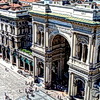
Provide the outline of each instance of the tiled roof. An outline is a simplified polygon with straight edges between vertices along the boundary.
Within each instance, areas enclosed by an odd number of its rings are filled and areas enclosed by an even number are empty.
[[[1,9],[10,8],[10,6],[5,5],[0,7]]]
[[[21,5],[12,3],[10,5],[11,7],[15,7],[16,8],[17,7],[21,7]]]
[[[11,3],[8,5],[4,5],[0,6],[0,9],[9,9],[14,10],[18,10],[22,9],[22,7],[30,6],[27,4],[22,4],[24,3],[20,4]]]

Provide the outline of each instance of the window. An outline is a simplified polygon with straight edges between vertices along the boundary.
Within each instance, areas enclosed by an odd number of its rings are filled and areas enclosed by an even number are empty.
[[[3,30],[3,24],[1,24],[1,30]]]
[[[5,31],[7,32],[8,27],[9,26],[5,25]]]
[[[4,43],[4,36],[2,36],[2,43]]]
[[[87,45],[84,45],[83,57],[83,62],[86,62],[87,58],[87,56],[88,50]]]
[[[82,52],[82,46],[81,42],[78,46],[78,59],[81,60]]]

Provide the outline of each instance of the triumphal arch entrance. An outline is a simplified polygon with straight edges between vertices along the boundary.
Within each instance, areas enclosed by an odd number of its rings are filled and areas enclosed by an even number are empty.
[[[34,4],[34,10],[29,12],[31,15],[33,19],[32,23],[33,27],[33,41],[31,49],[32,49],[32,53],[34,66],[33,68],[34,72],[34,80],[36,76],[37,77],[40,78],[47,89],[55,89],[61,91],[65,91],[65,89],[68,95],[67,99],[70,100],[98,100],[98,93],[99,91],[98,86],[99,82],[96,80],[100,80],[99,77],[99,68],[100,62],[99,64],[100,58],[100,34],[99,36],[100,29],[100,25],[93,21],[88,21],[84,19],[78,18],[64,14],[61,13],[63,12],[55,13],[53,12],[57,12],[55,10],[58,6],[54,6],[50,5],[49,7],[47,6],[40,5],[40,9],[38,4]],[[70,9],[73,9],[71,8],[62,7],[62,9],[68,9],[65,12]],[[41,8],[46,7],[45,11]],[[35,9],[36,6],[39,9]],[[52,11],[51,12],[52,8],[54,11]],[[56,7],[55,9],[52,7]]]

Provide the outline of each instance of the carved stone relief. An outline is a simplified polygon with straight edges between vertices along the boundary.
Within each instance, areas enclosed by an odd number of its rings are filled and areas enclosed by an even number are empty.
[[[87,44],[89,43],[89,38],[86,36],[81,35],[77,35],[77,39],[78,43],[82,43]]]
[[[44,31],[44,29],[43,25],[37,24],[37,27],[38,31]]]

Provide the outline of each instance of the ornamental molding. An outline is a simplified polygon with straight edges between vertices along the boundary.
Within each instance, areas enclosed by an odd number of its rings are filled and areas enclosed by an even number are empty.
[[[97,44],[99,47],[100,43],[100,34],[98,39],[97,37]]]
[[[89,44],[89,38],[86,36],[81,35],[77,35],[78,44],[79,43]]]
[[[40,31],[44,31],[44,29],[43,25],[37,24],[37,30]]]
[[[72,28],[65,27],[57,25],[49,25],[47,29],[51,35],[51,33],[57,34],[56,33],[58,34],[61,33],[65,33],[71,35],[72,31]]]

